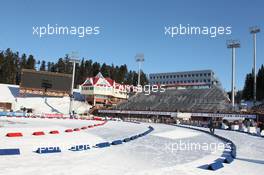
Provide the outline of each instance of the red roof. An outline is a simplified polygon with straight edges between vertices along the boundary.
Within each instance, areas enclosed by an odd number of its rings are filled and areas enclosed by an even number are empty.
[[[101,73],[99,73],[94,77],[87,77],[85,81],[81,86],[98,86],[113,87],[118,88],[122,87],[120,88],[125,89],[126,85],[127,86],[129,85],[120,84],[115,82],[115,81],[108,77],[109,78],[104,78]],[[102,80],[108,81],[106,82],[110,85],[102,84],[97,84],[100,79],[104,79]]]

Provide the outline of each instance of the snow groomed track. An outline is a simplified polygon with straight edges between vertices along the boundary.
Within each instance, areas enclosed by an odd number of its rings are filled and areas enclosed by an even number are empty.
[[[98,120],[101,122],[92,124],[86,126],[84,125],[80,127],[72,128],[65,129],[64,131],[60,131],[56,129],[55,129],[48,131],[45,132],[41,130],[33,130],[31,135],[38,136],[42,136],[46,134],[59,134],[62,132],[70,133],[75,131],[79,131],[88,129],[104,125],[108,121],[104,121]],[[19,128],[14,128],[14,130],[9,131],[4,135],[7,137],[22,137],[27,135],[20,131],[19,132]],[[11,116],[8,117],[6,117],[6,120],[2,120],[1,123],[2,125],[10,123],[19,124],[21,118],[29,119],[27,120],[30,121],[30,117],[15,117],[18,120],[14,119],[11,121],[10,122],[10,118],[15,118]],[[41,119],[52,119],[77,120],[77,119],[64,118],[58,117],[57,118],[41,117]],[[35,120],[34,119],[36,117],[31,117],[33,120],[31,120],[31,122]],[[81,119],[84,120],[92,120],[90,119]],[[10,130],[12,128],[11,126]],[[26,119],[25,121],[27,121]]]
[[[214,162],[200,166],[200,168],[209,170],[213,170],[214,171],[224,167],[223,163],[224,164],[225,163],[229,164],[233,162],[233,161],[236,157],[236,145],[230,140],[226,138],[219,135],[213,134],[212,134],[208,131],[207,130],[196,127],[194,127],[186,125],[176,125],[176,126],[190,129],[205,133],[210,134],[214,137],[215,137],[219,139],[225,143],[225,150],[224,150],[222,155],[218,159],[214,160]]]
[[[31,174],[50,174],[54,175],[59,174],[157,174],[209,174],[213,172],[198,167],[213,162],[223,154],[224,149],[214,150],[175,150],[175,144],[181,143],[197,143],[201,144],[205,143],[210,144],[210,143],[219,144],[224,142],[206,133],[205,133],[175,126],[159,124],[140,123],[140,124],[125,122],[109,121],[104,125],[90,129],[86,129],[69,133],[63,132],[59,134],[47,134],[40,136],[31,135],[33,130],[42,130],[45,132],[57,129],[63,131],[69,128],[80,128],[83,126],[93,125],[103,121],[81,120],[60,120],[56,119],[26,118],[0,118],[0,121],[9,120],[10,124],[1,124],[0,133],[1,133],[0,140],[1,149],[12,148],[19,148],[21,155],[5,156],[0,156],[0,174]],[[234,171],[234,167],[243,165],[240,169],[251,174],[257,174],[256,171],[263,170],[259,163],[247,163],[237,159],[230,164],[224,164],[224,167],[214,172],[214,174],[238,174]],[[24,133],[24,137],[5,137],[7,131],[15,128]],[[125,139],[140,135],[148,130],[149,125],[153,126],[154,130],[145,135],[132,140],[125,143]],[[50,151],[52,146],[56,151],[58,146],[61,151],[54,154],[38,154],[36,150],[43,151]],[[235,132],[228,132],[232,136],[231,140],[239,134]],[[263,148],[263,141],[256,142],[259,148]],[[243,155],[238,145],[238,158]],[[217,134],[221,135],[222,131],[216,130]],[[241,143],[234,142],[236,145]]]

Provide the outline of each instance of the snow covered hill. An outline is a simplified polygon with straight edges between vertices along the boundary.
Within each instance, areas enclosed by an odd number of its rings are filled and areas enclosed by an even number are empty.
[[[35,113],[60,113],[67,114],[69,109],[70,98],[68,97],[45,97],[33,96],[27,95],[27,97],[20,97],[19,94],[19,85],[0,84],[0,102],[7,102],[12,103],[12,109],[15,111],[20,110],[22,107],[31,108],[33,109]],[[75,112],[80,113],[87,112],[90,108],[91,106],[83,101],[80,101],[82,98],[80,94],[78,89],[74,90],[75,99],[73,102],[73,108]]]

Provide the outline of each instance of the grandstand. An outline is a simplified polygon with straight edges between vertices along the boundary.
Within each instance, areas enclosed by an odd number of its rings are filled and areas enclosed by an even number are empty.
[[[256,112],[259,113],[264,114],[264,103],[257,105],[252,107],[252,112]]]
[[[209,88],[196,88],[174,89],[168,89],[164,92],[156,92],[149,95],[145,95],[144,93],[140,93],[135,95],[126,101],[114,107],[114,109],[123,110],[158,111],[178,112],[176,111],[185,112],[221,112],[229,110],[229,99],[226,93],[219,87],[214,85]]]

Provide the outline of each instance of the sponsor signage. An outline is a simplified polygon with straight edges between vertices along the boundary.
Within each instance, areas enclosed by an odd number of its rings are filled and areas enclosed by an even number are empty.
[[[169,112],[151,111],[136,111],[118,110],[100,110],[97,112],[101,113],[118,114],[129,114],[146,115],[162,115],[175,117],[179,116],[183,116],[185,114],[189,116],[190,114],[192,118],[193,117],[217,117],[224,118],[222,117],[229,118],[243,118],[256,119],[256,115],[244,114],[233,114],[215,113],[187,113]]]

